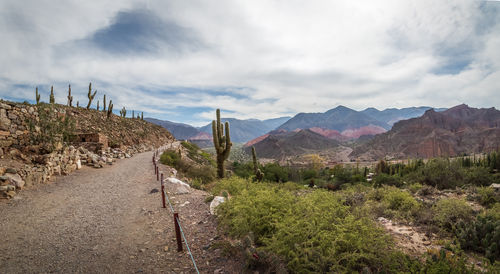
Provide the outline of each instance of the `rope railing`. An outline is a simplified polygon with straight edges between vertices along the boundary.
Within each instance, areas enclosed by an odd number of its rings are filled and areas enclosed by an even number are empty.
[[[178,217],[178,213],[176,213],[166,191],[164,186],[164,182],[163,173],[161,173],[161,177],[160,184],[161,182],[162,200],[163,206],[165,209],[165,201],[168,202],[169,207],[174,217],[174,222],[176,233],[177,240],[178,244],[178,251],[182,251],[182,243],[180,239],[181,235],[183,239],[195,269],[198,274],[200,273],[197,267],[197,265],[186,238],[180,222],[180,218]],[[159,168],[156,163],[158,155],[168,147],[164,146],[156,150],[153,155],[153,162],[155,173],[157,176],[157,180],[159,180]]]

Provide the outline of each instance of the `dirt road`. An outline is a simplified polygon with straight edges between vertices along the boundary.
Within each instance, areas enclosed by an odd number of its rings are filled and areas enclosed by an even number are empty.
[[[45,273],[49,272],[70,273],[194,273],[192,262],[186,252],[177,252],[171,214],[161,207],[160,192],[150,193],[152,189],[159,189],[159,184],[156,180],[151,163],[151,153],[142,153],[101,169],[84,168],[68,176],[57,178],[54,183],[43,185],[22,191],[17,199],[0,203],[0,273]],[[208,205],[204,201],[205,193],[194,189],[188,194],[180,195],[172,199],[181,216],[181,221],[185,227],[187,237],[201,273],[228,273],[234,271],[238,263],[229,262],[220,255],[220,250],[211,248],[217,235],[214,216],[209,215]]]

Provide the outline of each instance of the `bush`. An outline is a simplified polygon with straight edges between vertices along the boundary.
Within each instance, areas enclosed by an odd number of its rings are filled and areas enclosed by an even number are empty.
[[[408,190],[412,193],[415,194],[421,190],[423,186],[419,183],[414,183],[408,186]]]
[[[382,199],[382,203],[386,208],[385,212],[384,212],[387,217],[406,220],[408,221],[413,220],[414,217],[418,212],[420,208],[420,205],[411,194],[405,191],[398,189],[394,187],[385,187],[385,193]]]
[[[496,260],[500,259],[500,220],[496,220],[490,217],[486,217],[478,216],[476,221],[470,223],[460,222],[457,226],[456,235],[461,247],[465,250],[470,250],[478,252],[485,255],[492,263]]]
[[[466,183],[473,185],[480,186],[488,186],[495,182],[495,177],[491,174],[490,174],[488,169],[483,167],[473,167],[469,169],[468,169],[466,173],[465,179]]]
[[[409,175],[410,178],[417,179],[417,180],[413,182],[421,182],[425,184],[430,185],[439,189],[448,189],[463,185],[464,181],[464,175],[463,171],[458,162],[451,162],[445,159],[432,159],[426,164],[418,169],[412,174]]]
[[[472,209],[466,201],[462,199],[450,198],[445,198],[440,200],[433,206],[432,211],[434,215],[433,221],[440,227],[445,230],[452,232],[458,222],[462,221],[466,223],[471,221],[473,218],[473,213]]]
[[[373,178],[374,185],[378,187],[382,186],[383,185],[393,186],[400,187],[402,184],[400,177],[388,175],[384,173],[380,173]]]
[[[403,271],[408,271],[409,260],[399,252],[393,251],[391,237],[367,218],[359,218],[350,213],[348,206],[344,205],[341,197],[325,190],[317,190],[296,195],[289,190],[290,186],[266,184],[253,184],[245,179],[221,180],[221,186],[215,186],[221,189],[230,189],[229,184],[235,185],[231,191],[234,195],[230,200],[220,206],[218,212],[221,225],[226,228],[231,235],[240,237],[253,233],[258,249],[278,255],[284,258],[290,271],[296,273],[313,272],[317,273],[334,272],[356,272],[369,270],[377,272],[390,272],[396,269]]]
[[[500,198],[493,188],[489,187],[477,187],[476,190],[477,199],[480,204],[486,207],[488,207],[498,202],[500,202]]]
[[[269,163],[262,167],[262,171],[264,172],[264,179],[271,182],[287,182],[289,179],[289,172],[288,168],[280,166],[279,164],[275,163]]]
[[[160,161],[162,164],[177,168],[177,166],[181,159],[181,157],[176,151],[172,150],[166,150],[168,151],[164,151],[160,157]]]

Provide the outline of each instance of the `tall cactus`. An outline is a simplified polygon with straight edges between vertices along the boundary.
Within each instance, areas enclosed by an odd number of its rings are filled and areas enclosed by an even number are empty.
[[[91,89],[92,89],[91,83],[89,83],[89,87],[88,96],[89,100],[88,104],[86,108],[89,109],[90,109],[90,108],[92,101],[94,98],[97,92],[97,91],[96,89],[92,95]]]
[[[78,109],[79,105],[79,101],[78,100],[76,106]]]
[[[224,178],[224,161],[228,159],[230,152],[232,144],[230,140],[229,122],[225,121],[225,135],[224,133],[224,129],[223,125],[220,120],[220,109],[216,109],[216,115],[217,121],[213,120],[212,125],[213,141],[217,156],[217,170],[219,178]]]
[[[139,119],[144,120],[143,113],[142,111],[141,114],[141,118]]]
[[[135,114],[133,109],[132,111],[132,119],[136,118],[135,117]]]
[[[104,93],[103,104],[103,112],[106,112],[106,96]]]
[[[50,104],[55,104],[55,98],[53,88],[53,86],[51,86],[51,92],[50,97],[49,101],[50,99]]]
[[[40,94],[38,92],[38,87],[36,87],[36,104],[38,105],[40,102]]]
[[[68,106],[72,107],[70,106],[72,106],[73,96],[71,94],[71,85],[69,85],[68,92],[68,97],[67,95],[68,101]]]
[[[113,107],[112,100],[110,100],[108,107],[107,114],[107,118],[111,118],[110,117],[112,113]]]
[[[120,109],[120,116],[124,118],[126,118],[126,114],[127,112],[125,107],[123,107],[121,111]]]
[[[255,179],[260,182],[263,180],[264,174],[258,167],[258,163],[257,159],[256,152],[255,148],[252,145],[252,150],[253,164]]]
[[[96,110],[99,111],[99,99],[97,102]]]

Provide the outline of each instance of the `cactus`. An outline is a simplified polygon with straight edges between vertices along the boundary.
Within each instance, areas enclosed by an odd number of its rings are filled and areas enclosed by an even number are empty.
[[[212,125],[213,141],[217,156],[217,172],[219,178],[224,178],[224,161],[228,159],[230,152],[232,144],[230,140],[229,122],[225,121],[225,135],[224,133],[224,129],[223,125],[220,121],[220,109],[216,109],[216,115],[217,121],[213,120]]]
[[[68,101],[68,106],[72,107],[70,106],[72,106],[73,96],[71,94],[71,85],[69,85],[68,92],[68,97],[67,95]]]
[[[99,99],[97,102],[96,110],[99,111]]]
[[[141,112],[141,115],[140,119],[143,120],[144,120],[143,113],[144,112]]]
[[[135,118],[134,110],[132,110],[132,119]]]
[[[53,88],[53,86],[51,86],[50,102],[50,104],[55,104],[55,98]]]
[[[78,109],[79,105],[79,101],[78,100],[76,106]]]
[[[89,100],[88,104],[86,108],[89,109],[90,109],[90,108],[92,101],[94,98],[97,92],[97,91],[96,89],[92,95],[91,89],[92,89],[91,83],[89,83],[89,87],[88,96]]]
[[[109,117],[111,116],[113,107],[112,100],[110,100],[108,107],[107,114],[107,118],[111,118]]]
[[[254,173],[256,180],[260,182],[263,180],[264,174],[258,167],[258,163],[256,155],[256,151],[254,147],[252,145],[252,155],[253,159]]]
[[[40,102],[40,94],[38,92],[38,87],[36,87],[36,104],[38,105]]]
[[[124,118],[126,117],[126,114],[127,112],[125,107],[123,107],[121,111],[120,109],[120,116]]]
[[[104,93],[103,104],[103,112],[106,112],[106,96]]]

